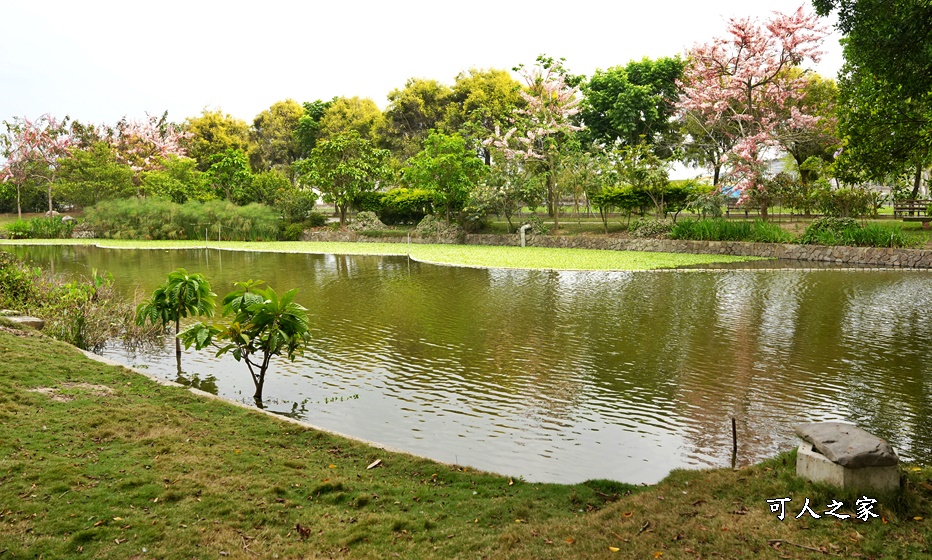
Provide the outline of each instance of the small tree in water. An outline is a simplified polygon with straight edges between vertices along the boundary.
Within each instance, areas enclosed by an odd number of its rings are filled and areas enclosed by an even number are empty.
[[[180,329],[180,320],[189,316],[212,316],[215,308],[214,303],[215,294],[211,291],[209,283],[202,274],[189,274],[185,269],[181,268],[169,273],[166,283],[156,288],[151,297],[143,301],[136,309],[136,323],[143,326],[147,321],[153,324],[160,322],[165,329],[170,323],[174,323],[176,339],[175,339],[177,372],[181,374],[181,346],[178,337]]]
[[[193,344],[198,350],[211,345],[217,348],[217,356],[230,352],[236,360],[245,362],[256,389],[254,397],[260,407],[265,378],[272,356],[286,356],[293,361],[305,348],[310,337],[307,309],[293,301],[298,289],[292,289],[280,296],[271,288],[258,288],[264,282],[251,280],[247,282],[237,282],[235,290],[223,298],[223,321],[211,325],[201,322],[186,329],[178,336],[187,349]]]

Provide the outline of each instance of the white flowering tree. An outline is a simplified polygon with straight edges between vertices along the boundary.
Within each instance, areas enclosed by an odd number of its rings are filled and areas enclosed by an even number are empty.
[[[548,213],[554,218],[555,228],[559,228],[559,216],[560,186],[557,180],[558,163],[562,145],[568,136],[581,128],[573,123],[572,117],[580,111],[579,88],[568,85],[566,72],[562,60],[556,60],[542,55],[537,57],[535,66],[531,68],[520,66],[515,69],[526,83],[520,93],[527,105],[513,111],[511,122],[513,126],[503,134],[497,126],[494,134],[484,145],[497,147],[508,160],[518,160],[524,165],[536,168],[538,173],[544,177],[547,190]]]

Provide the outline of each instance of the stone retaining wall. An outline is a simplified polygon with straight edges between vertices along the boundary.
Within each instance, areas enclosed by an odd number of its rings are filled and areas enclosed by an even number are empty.
[[[631,239],[616,237],[577,235],[573,236],[541,236],[527,235],[527,246],[562,248],[580,248],[604,250],[623,250],[657,252],[715,254],[762,257],[803,261],[911,268],[932,268],[932,250],[807,245],[740,242],[672,240],[666,239]],[[461,241],[455,238],[410,236],[410,243],[431,243],[509,246],[517,246],[521,244],[518,235],[468,234]],[[352,232],[308,232],[302,236],[304,241],[337,242],[370,242],[407,243],[408,237],[368,237]]]

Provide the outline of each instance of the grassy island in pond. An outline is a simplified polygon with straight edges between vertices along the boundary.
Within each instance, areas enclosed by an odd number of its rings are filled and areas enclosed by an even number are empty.
[[[752,261],[760,258],[723,255],[575,249],[429,244],[332,242],[222,242],[210,241],[206,246],[227,250],[327,254],[411,256],[414,260],[428,263],[489,268],[625,271],[646,270],[692,266],[716,263],[727,263]],[[62,245],[69,244],[92,245],[109,248],[146,249],[180,249],[205,247],[205,241],[159,241],[50,239],[52,240],[0,241],[0,247],[9,243]]]
[[[91,361],[74,348],[38,334],[0,326],[0,544],[0,557],[87,558],[448,558],[810,558],[819,553],[849,557],[919,558],[931,552],[932,468],[904,467],[905,489],[894,496],[872,495],[876,517],[865,522],[854,518],[857,495],[807,483],[793,476],[793,453],[745,469],[675,471],[657,486],[635,487],[609,481],[592,481],[575,485],[541,484],[391,452],[153,381],[127,369]],[[819,515],[833,499],[844,503],[845,520],[827,516],[795,518],[807,497]],[[766,500],[791,497],[784,520],[779,520]]]

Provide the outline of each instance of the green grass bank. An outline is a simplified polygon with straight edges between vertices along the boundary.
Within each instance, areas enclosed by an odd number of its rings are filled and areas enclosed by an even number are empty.
[[[737,470],[675,471],[657,486],[635,487],[603,480],[574,485],[538,484],[387,451],[153,381],[127,369],[90,360],[74,348],[37,333],[0,326],[0,538],[0,558],[544,558],[810,558],[822,555],[863,558],[920,558],[931,552],[932,468],[904,466],[905,489],[891,496],[870,495],[878,501],[871,520],[795,517],[807,497],[819,514],[832,499],[846,503],[840,512],[853,514],[858,495],[804,482],[793,476],[794,454],[784,454],[762,464]],[[792,498],[783,522],[770,511],[767,499]]]

